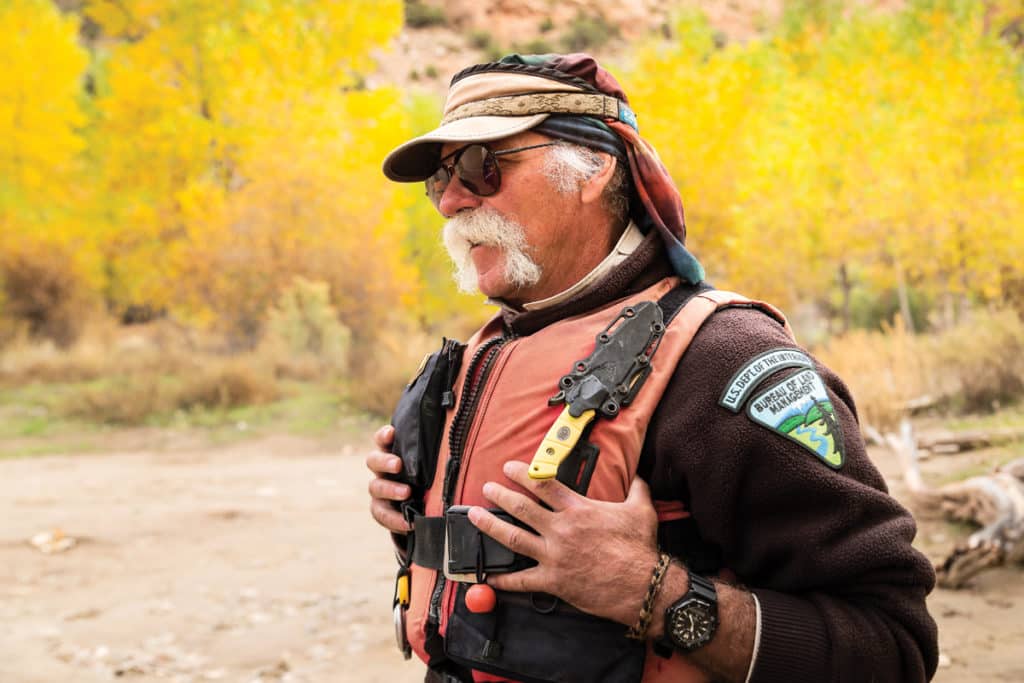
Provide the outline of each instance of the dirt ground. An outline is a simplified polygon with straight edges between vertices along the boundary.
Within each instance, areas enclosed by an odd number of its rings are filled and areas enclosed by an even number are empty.
[[[213,448],[197,437],[135,434],[130,438],[111,437],[111,450],[101,455],[62,455],[0,460],[0,680],[4,683],[138,681],[336,682],[409,682],[423,680],[419,664],[403,661],[394,647],[390,611],[393,565],[388,538],[368,519],[362,454],[369,443],[369,424],[363,437],[348,437],[349,443],[274,435]],[[935,681],[1024,681],[1024,575],[1020,568],[1000,568],[981,575],[969,589],[956,592],[936,590],[929,602],[940,627],[942,664]],[[919,544],[935,560],[964,532],[941,522],[923,522]],[[982,453],[935,457],[924,463],[925,478],[938,479],[986,457]],[[59,530],[78,543],[64,552],[45,554],[28,541],[35,535]],[[873,454],[898,496],[902,491],[897,465],[885,450]]]

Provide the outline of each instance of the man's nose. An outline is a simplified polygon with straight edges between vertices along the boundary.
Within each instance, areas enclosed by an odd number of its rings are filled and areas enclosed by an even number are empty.
[[[452,218],[459,210],[476,208],[481,205],[481,197],[469,191],[456,175],[454,175],[443,192],[438,205],[439,212],[446,218]]]

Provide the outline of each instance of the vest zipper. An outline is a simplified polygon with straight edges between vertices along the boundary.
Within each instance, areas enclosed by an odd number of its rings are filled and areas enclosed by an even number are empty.
[[[446,512],[452,501],[466,438],[482,393],[495,361],[503,345],[513,338],[499,335],[488,340],[481,345],[474,354],[467,369],[466,378],[458,404],[459,408],[451,425],[449,435],[449,451],[442,491],[442,515]],[[446,583],[443,566],[438,573],[428,608],[427,639],[436,634],[440,624],[440,605]]]

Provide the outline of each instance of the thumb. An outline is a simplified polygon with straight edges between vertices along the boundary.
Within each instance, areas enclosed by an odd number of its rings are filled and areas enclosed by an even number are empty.
[[[650,507],[653,505],[649,487],[645,481],[637,475],[632,481],[626,498],[625,503],[633,505],[640,505]]]

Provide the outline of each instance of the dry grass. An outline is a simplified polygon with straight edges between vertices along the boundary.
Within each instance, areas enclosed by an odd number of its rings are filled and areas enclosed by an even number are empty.
[[[0,296],[7,321],[17,321],[18,326],[25,326],[33,336],[49,339],[64,348],[73,344],[80,334],[94,303],[86,293],[89,289],[73,266],[74,260],[68,250],[50,246],[43,248],[9,250],[0,256]],[[0,338],[11,333],[6,325],[0,328]]]
[[[97,319],[92,322],[74,345],[63,350],[51,341],[33,341],[23,336],[0,351],[0,386],[54,385],[50,407],[56,414],[109,424],[139,424],[154,416],[201,409],[219,410],[271,401],[280,395],[272,360],[259,353],[230,357],[217,353],[215,344],[198,345],[193,334],[168,321],[159,321],[145,325],[121,327],[112,321]]]
[[[907,412],[909,403],[927,397],[953,413],[990,411],[1024,396],[1024,322],[1014,311],[976,312],[970,320],[948,331],[932,335],[912,335],[898,323],[880,332],[855,331],[830,342],[816,354],[844,378],[853,392],[862,422],[883,430],[893,428]]]
[[[63,415],[108,424],[140,424],[150,418],[182,411],[209,410],[224,410],[245,405],[255,405],[273,401],[282,394],[273,375],[249,363],[250,359],[208,359],[179,374],[166,374],[150,368],[113,375],[69,389],[64,392],[56,407],[57,412]]]
[[[350,404],[377,416],[390,416],[399,396],[426,354],[440,349],[441,339],[395,325],[377,338],[372,353],[354,353],[351,373],[348,378],[347,387],[348,400]]]
[[[350,407],[388,417],[401,391],[425,353],[439,346],[439,340],[398,325],[374,340],[350,342],[343,330],[324,327],[329,333],[314,347],[294,343],[295,336],[284,333],[294,326],[270,327],[263,343],[255,351],[234,355],[223,354],[224,345],[213,338],[198,338],[167,321],[124,327],[96,320],[71,348],[62,349],[52,342],[33,341],[24,336],[0,350],[0,388],[33,385],[48,386],[46,408],[56,415],[107,424],[134,425],[180,412],[222,411],[273,402],[287,393],[281,387],[299,382],[315,387],[342,388]]]
[[[158,416],[225,410],[275,401],[286,393],[281,386],[301,382],[310,387],[342,387],[348,406],[380,416],[389,416],[400,393],[425,354],[438,349],[441,339],[398,321],[379,327],[374,338],[354,338],[338,322],[318,284],[298,283],[291,303],[283,299],[271,317],[263,342],[256,350],[238,355],[225,355],[225,344],[165,320],[125,327],[104,319],[91,322],[75,344],[64,350],[52,342],[31,341],[23,334],[0,350],[0,386],[41,385],[50,396],[46,408],[56,414],[102,423],[139,424]],[[928,396],[940,402],[948,414],[985,411],[1024,397],[1024,323],[1016,313],[1006,312],[977,312],[967,324],[937,335],[912,335],[897,324],[879,332],[857,331],[833,340],[817,354],[849,383],[863,422],[884,430],[894,428],[913,400]]]
[[[246,363],[244,359],[228,361],[219,366],[205,367],[201,372],[189,377],[181,388],[174,396],[175,408],[186,410],[197,408],[214,409],[225,409],[248,405],[267,403],[281,396],[275,378],[264,369]]]

